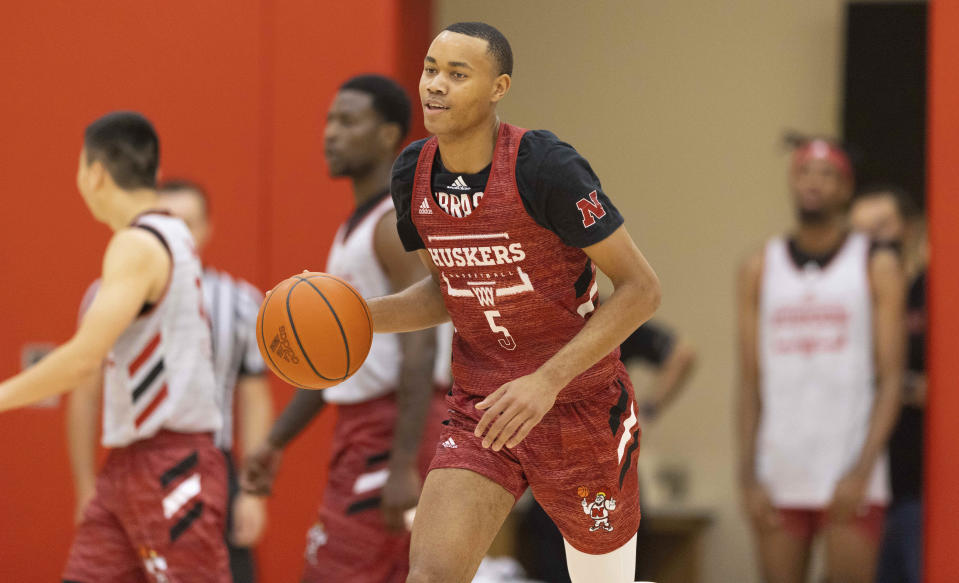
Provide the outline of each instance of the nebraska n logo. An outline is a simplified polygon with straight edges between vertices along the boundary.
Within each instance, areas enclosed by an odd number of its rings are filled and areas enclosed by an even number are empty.
[[[585,198],[580,199],[576,204],[581,213],[583,218],[582,222],[584,227],[588,228],[594,225],[598,219],[602,219],[606,214],[605,210],[598,199],[597,191],[594,190]]]

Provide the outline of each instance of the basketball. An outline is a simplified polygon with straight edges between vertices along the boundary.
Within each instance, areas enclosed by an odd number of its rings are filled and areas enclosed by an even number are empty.
[[[589,489],[585,486],[580,486],[577,491],[578,496],[584,498],[588,496],[589,494]]]
[[[372,321],[366,302],[354,288],[341,279],[324,273],[304,272],[282,281],[267,294],[259,310],[256,326],[258,347],[265,361],[274,373],[290,384],[304,389],[323,389],[339,384],[357,371],[363,363],[370,349],[372,338]]]

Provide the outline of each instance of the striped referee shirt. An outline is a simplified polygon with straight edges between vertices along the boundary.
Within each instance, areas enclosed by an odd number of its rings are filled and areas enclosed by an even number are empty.
[[[207,267],[203,274],[203,288],[205,308],[211,320],[214,369],[217,386],[217,400],[223,419],[223,428],[215,435],[215,443],[220,449],[231,450],[233,443],[233,406],[235,389],[240,376],[265,374],[265,366],[256,343],[255,328],[257,313],[264,296],[255,287],[243,280],[234,278],[228,273]]]

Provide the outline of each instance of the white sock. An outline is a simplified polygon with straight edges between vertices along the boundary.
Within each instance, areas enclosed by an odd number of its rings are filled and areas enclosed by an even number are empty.
[[[635,569],[637,536],[635,534],[629,541],[617,549],[608,553],[600,555],[587,554],[577,550],[564,539],[566,554],[566,560],[572,583],[633,583]]]

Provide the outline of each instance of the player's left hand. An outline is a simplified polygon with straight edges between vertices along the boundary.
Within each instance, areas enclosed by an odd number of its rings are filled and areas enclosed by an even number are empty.
[[[241,492],[235,498],[233,506],[233,528],[230,534],[232,543],[238,547],[250,547],[255,545],[261,537],[266,525],[266,510],[264,498]]]
[[[529,375],[521,377],[503,385],[476,405],[477,410],[487,410],[475,428],[474,435],[483,438],[482,446],[498,451],[504,446],[511,448],[519,444],[552,407],[559,391],[554,384],[546,381],[537,371]]]
[[[381,492],[381,511],[385,525],[391,532],[399,532],[407,528],[405,515],[408,510],[416,506],[418,502],[421,486],[419,472],[415,466],[407,466],[401,469],[391,469],[388,479]]]
[[[854,470],[841,478],[835,488],[832,500],[828,509],[829,516],[833,521],[841,522],[853,519],[862,508],[869,475]]]

